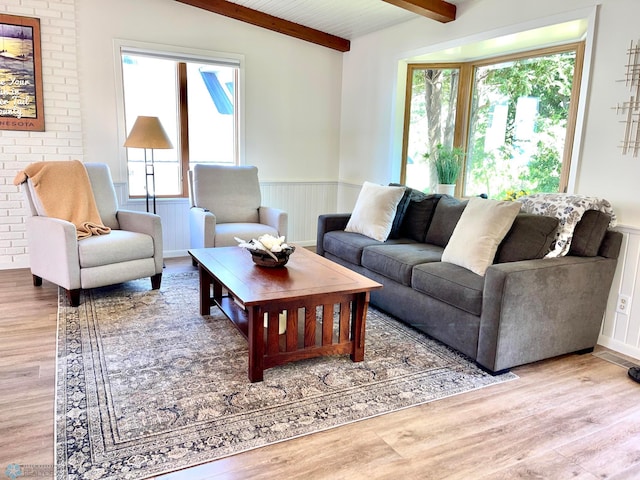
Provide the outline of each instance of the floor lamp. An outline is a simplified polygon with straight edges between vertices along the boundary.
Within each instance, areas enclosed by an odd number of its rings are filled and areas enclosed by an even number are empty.
[[[149,199],[153,198],[153,213],[156,214],[156,202],[155,179],[153,149],[171,149],[173,147],[158,117],[142,116],[138,116],[124,144],[125,147],[132,148],[144,148],[145,172],[146,198],[146,209],[149,213]],[[150,161],[147,157],[147,149],[151,149]],[[151,189],[149,184],[151,178]]]

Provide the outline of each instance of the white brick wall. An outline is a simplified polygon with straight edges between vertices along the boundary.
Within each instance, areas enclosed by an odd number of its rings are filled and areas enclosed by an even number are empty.
[[[13,179],[19,171],[32,162],[58,160],[83,159],[82,131],[76,48],[77,42],[75,12],[75,0],[3,0],[0,4],[0,13],[40,18],[45,126],[45,132],[29,132],[0,130],[0,269],[28,267],[28,255],[25,231],[25,206],[19,188],[13,185]]]

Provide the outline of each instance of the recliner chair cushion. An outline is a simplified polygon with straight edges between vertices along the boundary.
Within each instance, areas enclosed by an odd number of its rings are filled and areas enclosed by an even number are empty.
[[[93,236],[83,239],[78,242],[79,259],[81,268],[87,268],[141,259],[154,257],[154,246],[152,237],[148,235],[140,233],[120,230],[112,230],[109,234],[105,235]]]

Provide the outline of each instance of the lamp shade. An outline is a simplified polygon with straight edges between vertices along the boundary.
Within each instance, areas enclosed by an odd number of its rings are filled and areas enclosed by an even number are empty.
[[[124,144],[125,147],[159,149],[169,149],[173,148],[172,144],[163,127],[158,117],[142,116],[138,116]]]

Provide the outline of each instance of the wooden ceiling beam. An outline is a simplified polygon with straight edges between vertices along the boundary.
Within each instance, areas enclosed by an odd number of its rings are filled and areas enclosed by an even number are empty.
[[[447,23],[456,19],[456,5],[442,0],[382,0],[384,1],[417,14],[436,20],[442,23]]]
[[[246,7],[224,0],[175,0],[181,3],[196,7],[218,14],[248,23],[309,42],[343,52],[350,51],[350,41],[346,39],[289,21]]]

